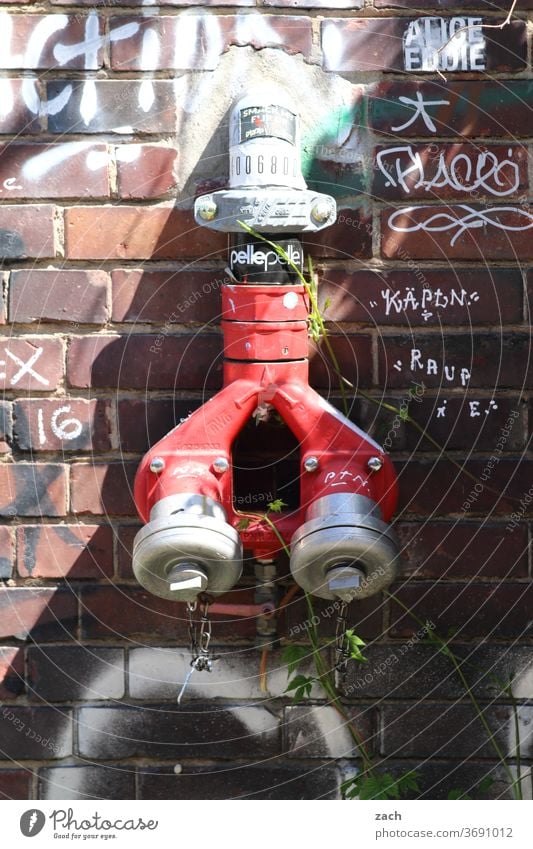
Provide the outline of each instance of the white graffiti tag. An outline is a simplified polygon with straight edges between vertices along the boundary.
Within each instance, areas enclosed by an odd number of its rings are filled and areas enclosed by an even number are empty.
[[[458,153],[447,162],[445,150],[439,153],[434,176],[426,177],[428,166],[432,169],[434,160],[424,162],[420,151],[416,150],[409,144],[379,151],[376,160],[379,170],[387,179],[385,186],[398,186],[407,194],[422,187],[427,193],[434,189],[450,188],[456,192],[473,193],[481,190],[496,197],[503,197],[516,192],[520,184],[520,166],[510,158],[501,160],[491,151],[479,151],[472,154]],[[512,157],[513,151],[509,148],[507,156]]]
[[[397,223],[403,217],[433,209],[429,207],[412,207],[395,210],[389,218],[388,225],[392,230],[403,233],[420,231],[428,233],[436,233],[456,230],[450,241],[450,246],[454,246],[458,239],[469,230],[487,227],[493,227],[504,231],[515,232],[523,231],[533,228],[533,214],[526,210],[516,207],[494,207],[487,209],[475,209],[467,205],[461,205],[456,208],[464,213],[456,215],[449,211],[438,211],[424,220],[406,224]],[[521,218],[523,223],[516,225],[505,221],[506,213],[512,216]]]
[[[405,96],[399,96],[398,101],[404,105],[415,109],[412,115],[404,124],[391,127],[391,131],[399,132],[409,127],[417,121],[419,117],[422,119],[427,129],[432,133],[436,133],[437,129],[433,120],[426,110],[426,106],[446,106],[450,105],[450,101],[446,100],[424,100],[422,93],[417,90],[415,99]]]

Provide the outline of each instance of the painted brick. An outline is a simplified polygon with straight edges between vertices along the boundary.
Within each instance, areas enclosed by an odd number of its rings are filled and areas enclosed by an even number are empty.
[[[203,401],[199,399],[183,400],[151,399],[147,401],[135,398],[119,400],[118,405],[118,429],[117,440],[123,451],[128,452],[144,453],[192,412],[202,405]]]
[[[448,460],[419,461],[412,458],[407,462],[396,462],[396,469],[400,476],[400,513],[441,516],[457,512],[462,516],[481,513],[506,518],[509,523],[509,516],[520,509],[526,517],[533,513],[532,501],[528,501],[532,478],[531,462],[526,459],[502,459],[496,445],[488,459],[471,460],[463,464],[466,474]],[[502,534],[502,545],[505,540]]]
[[[519,145],[437,144],[427,145],[420,144],[390,147],[379,147],[373,152],[377,162],[373,172],[371,195],[375,198],[390,200],[417,199],[438,200],[489,198],[493,201],[523,195],[528,186],[528,147]]]
[[[67,757],[72,751],[71,711],[64,709],[41,707],[13,707],[5,707],[0,714],[0,749],[5,757],[14,760],[46,760]]]
[[[14,550],[14,538],[12,529],[6,526],[0,526],[0,580],[6,580],[11,578],[13,569],[15,548]]]
[[[329,339],[333,350],[337,358],[342,374],[355,385],[367,386],[371,384],[372,365],[371,342],[371,337],[363,334],[359,334],[351,336],[343,336],[330,334]],[[338,387],[338,377],[329,362],[323,348],[317,348],[311,344],[310,349],[310,381],[313,386],[325,388]]]
[[[200,15],[171,17],[163,15],[156,17],[110,18],[111,33],[114,27],[130,23],[139,25],[139,31],[132,37],[111,43],[111,65],[114,70],[161,70],[167,69],[190,70],[215,70],[220,60],[220,56],[233,46],[252,46],[256,51],[270,46],[292,54],[300,53],[309,58],[312,47],[312,32],[310,18],[303,17],[267,15],[237,16],[210,16]],[[144,38],[149,38],[152,46],[148,69],[142,60]]]
[[[426,82],[403,80],[391,82],[379,82],[369,89],[369,120],[371,128],[396,139],[398,135],[432,137],[436,136],[451,137],[464,136],[468,138],[485,137],[508,137],[514,140],[518,137],[530,137],[533,133],[533,114],[523,105],[530,102],[533,94],[533,81],[529,80],[437,81]],[[417,98],[424,100],[424,110],[419,110]]]
[[[131,767],[124,767],[116,764],[106,765],[76,766],[62,766],[40,769],[39,775],[38,798],[43,800],[78,799],[128,799],[133,800],[136,796],[135,783],[135,770]]]
[[[0,699],[5,700],[10,700],[16,698],[24,691],[24,661],[23,652],[20,647],[1,646],[0,649]]]
[[[420,334],[382,337],[378,355],[379,367],[379,384],[394,388],[411,385],[412,381],[424,382],[425,386],[438,388],[443,392],[451,388],[477,387],[520,388],[531,385],[533,373],[528,362],[529,339],[524,335],[517,333],[500,337],[492,334],[472,333],[433,337]],[[461,376],[462,368],[472,375],[465,374]],[[428,360],[434,361],[436,365],[430,363],[428,372]]]
[[[485,730],[478,719],[473,706],[464,704],[444,705],[407,704],[387,705],[382,708],[384,728],[383,733],[383,752],[398,757],[420,756],[425,757],[445,757],[482,758],[490,757],[494,752]],[[513,753],[514,740],[512,707],[504,705],[484,709],[485,717],[503,751],[509,755]],[[522,730],[531,722],[533,709],[523,706],[519,709]],[[523,742],[523,753],[527,755],[532,747],[526,738]]]
[[[513,534],[506,533],[503,524],[488,524],[485,519],[481,524],[460,519],[455,522],[396,523],[395,528],[400,540],[402,559],[401,574],[423,579],[484,578],[526,578],[528,574],[528,543],[527,530],[525,526],[516,529]],[[505,558],[500,550],[501,540],[505,534]]]
[[[118,648],[103,648],[75,646],[55,646],[51,647],[30,647],[27,654],[28,672],[28,688],[30,697],[48,701],[119,699],[123,697],[125,692],[124,651]]]
[[[157,335],[131,335],[127,337],[111,337],[99,336],[72,339],[67,358],[67,374],[70,385],[77,387],[115,387],[135,389],[158,389],[217,388],[220,384],[222,364],[221,359],[222,338],[213,334],[168,336],[163,333]]]
[[[147,756],[152,758],[193,757],[247,757],[252,745],[260,746],[262,758],[279,753],[279,734],[278,721],[265,707],[245,706],[213,709],[213,703],[197,704],[169,710],[168,706],[145,704],[140,707],[88,707],[80,709],[78,716],[79,754],[83,757],[102,759]]]
[[[29,639],[39,641],[54,641],[71,639],[76,634],[78,617],[77,598],[71,591],[63,588],[21,587],[2,587],[0,591],[0,636],[4,638]]]
[[[9,291],[9,321],[22,323],[55,321],[97,324],[105,323],[109,317],[106,302],[108,282],[108,273],[97,269],[84,271],[76,269],[63,270],[55,269],[22,269],[11,272]]]
[[[358,757],[359,753],[349,732],[345,721],[331,705],[301,705],[285,708],[285,719],[284,728],[285,738],[284,749],[290,758],[349,758]],[[359,705],[357,709],[348,709],[349,716],[367,751],[372,752],[375,746],[374,718],[372,709]]]
[[[326,319],[337,322],[362,322],[378,326],[400,324],[428,326],[494,324],[496,315],[501,323],[522,323],[523,284],[519,268],[492,268],[454,266],[453,271],[448,268],[432,268],[422,267],[410,260],[408,269],[353,270],[328,269],[320,276],[319,297],[322,306],[329,299],[329,305],[325,313]]]
[[[30,793],[31,780],[32,776],[30,771],[26,770],[14,770],[2,769],[0,772],[0,798],[7,799],[27,800],[31,798]]]
[[[23,577],[46,578],[100,578],[113,575],[113,533],[110,527],[102,525],[79,525],[67,525],[21,526],[17,528],[17,548],[18,552],[17,567],[18,573]]]
[[[101,18],[76,15],[66,16],[16,14],[12,15],[6,14],[3,24],[7,38],[0,62],[1,69],[48,69],[60,67],[67,69],[86,69],[95,70],[103,66],[103,48],[96,43],[103,33],[103,22]],[[81,49],[82,43],[86,43],[86,49]],[[39,47],[35,49],[37,38]]]
[[[317,233],[309,234],[302,234],[302,242],[306,251],[313,257],[341,260],[368,258],[372,257],[372,224],[371,220],[358,211],[350,208],[343,207],[339,209],[337,221],[334,225]]]
[[[531,605],[533,601],[533,585],[518,582],[507,581],[496,584],[476,583],[412,582],[403,586],[393,586],[391,591],[422,621],[432,620],[441,636],[454,632],[456,639],[479,637],[486,639],[521,637],[526,636],[531,629]],[[412,617],[393,603],[391,617],[391,634],[396,637],[409,636],[418,631],[420,627]]]
[[[8,402],[1,401],[0,404],[0,454],[6,454],[11,451],[10,444],[12,437],[12,405]]]
[[[312,9],[349,9],[353,10],[362,8],[364,5],[364,0],[262,0],[261,6],[270,7],[283,7]]]
[[[50,205],[42,205],[37,204],[25,206],[0,206],[0,258],[10,259],[31,258],[53,258],[56,253],[54,243],[54,223],[55,207]]]
[[[41,105],[41,86],[37,80],[25,79],[3,78],[0,84],[4,107],[0,116],[0,134],[15,134],[22,133],[30,135],[41,132],[41,126],[39,117]]]
[[[0,378],[0,385],[5,391],[13,388],[18,391],[23,390],[34,390],[39,391],[56,389],[63,376],[63,343],[59,339],[47,337],[6,337],[0,337],[0,353],[4,356],[0,363],[3,368]]]
[[[131,7],[135,4],[130,0],[76,0],[76,6],[87,6],[91,7],[95,6],[114,7],[120,7],[124,6]],[[169,7],[187,7],[200,5],[201,6],[220,6],[220,0],[165,0],[164,6]],[[224,0],[224,7],[239,6],[248,6],[255,5],[255,0]],[[57,6],[72,5],[72,0],[50,0],[52,6]],[[16,2],[27,2],[27,0],[16,0]],[[10,2],[10,0],[0,0],[0,2]],[[525,0],[526,4],[529,1]]]
[[[53,399],[36,399],[17,401],[14,405],[15,426],[14,431],[17,444],[21,450],[74,452],[83,451],[105,451],[110,449],[111,407],[109,401],[62,398]]]
[[[128,199],[146,199],[160,197],[176,187],[176,176],[175,171],[177,160],[177,149],[153,145],[140,144],[116,147],[118,182],[118,189],[120,197]]]
[[[379,8],[426,9],[433,11],[438,7],[438,9],[471,9],[494,12],[496,11],[503,15],[511,9],[512,4],[512,0],[500,0],[497,4],[492,0],[463,0],[460,4],[455,0],[413,0],[374,0],[373,4],[375,8]],[[520,0],[520,10],[533,8],[533,0]],[[52,0],[52,2],[61,2],[61,0]]]
[[[367,662],[363,667],[360,663],[349,661],[346,680],[342,687],[343,696],[354,699],[371,698],[434,700],[439,699],[459,699],[465,697],[465,688],[450,659],[433,645],[424,644],[414,639],[399,643],[367,646],[364,651]],[[528,646],[472,644],[454,644],[450,646],[459,662],[462,673],[478,699],[494,699],[502,696],[502,687],[513,677],[513,692],[517,699],[528,699],[533,689],[533,660]]]
[[[187,324],[193,322],[205,323],[220,320],[220,286],[229,280],[222,270],[202,271],[178,270],[170,268],[165,270],[131,269],[118,269],[112,272],[113,309],[112,316],[114,322],[161,322],[177,324]]]
[[[33,144],[12,142],[0,147],[0,183],[10,179],[9,198],[16,198],[92,198],[109,197],[110,193],[107,166],[108,158],[106,145],[99,145],[86,142],[72,142],[65,144]]]
[[[103,464],[73,463],[71,467],[71,509],[75,514],[88,513],[95,515],[137,515],[133,499],[133,481],[138,464],[130,462]]]
[[[320,764],[318,768],[311,769],[278,759],[274,762],[262,760],[260,764],[240,763],[238,769],[218,768],[214,765],[200,766],[186,766],[178,776],[169,767],[155,768],[140,768],[138,781],[140,799],[239,799],[245,798],[271,800],[334,799],[340,798],[340,771],[330,764]]]
[[[171,133],[175,131],[177,118],[176,100],[173,81],[161,80],[149,81],[150,91],[150,103],[149,108],[145,96],[146,82],[135,80],[90,80],[98,106],[88,114],[82,103],[88,81],[76,80],[51,80],[46,83],[46,93],[49,111],[48,118],[48,128],[51,133],[99,133],[108,132],[126,136],[136,132],[149,133]]]
[[[213,233],[195,224],[191,213],[169,206],[161,207],[114,206],[110,207],[83,207],[66,209],[65,217],[66,256],[70,259],[162,259],[193,258],[211,259],[224,253],[227,239],[225,234]]]
[[[338,19],[330,18],[322,23],[322,47],[324,54],[324,66],[327,71],[347,72],[360,71],[401,71],[405,69],[403,43],[410,21],[404,18],[382,18]],[[527,48],[525,23],[521,21],[514,21],[502,30],[485,30],[484,35],[486,42],[486,71],[524,70],[526,66]],[[339,51],[339,43],[343,47]]]
[[[64,516],[66,512],[66,481],[65,466],[57,464],[19,463],[17,464],[0,464],[0,516],[8,517],[31,516]]]
[[[399,209],[388,208],[381,212],[382,227],[381,252],[384,259],[434,259],[438,261],[446,259],[494,260],[533,258],[533,242],[529,232],[533,226],[533,213],[530,206],[519,207],[505,206],[482,207],[478,205],[464,204],[444,207],[424,206]]]

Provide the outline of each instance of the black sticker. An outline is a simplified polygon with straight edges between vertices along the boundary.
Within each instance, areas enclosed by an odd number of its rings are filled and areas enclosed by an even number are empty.
[[[240,143],[259,137],[275,137],[289,142],[294,145],[296,141],[296,115],[286,108],[274,105],[249,107],[240,110]]]

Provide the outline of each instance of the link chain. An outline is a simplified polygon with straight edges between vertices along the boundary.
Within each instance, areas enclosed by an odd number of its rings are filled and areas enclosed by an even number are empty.
[[[342,602],[336,619],[335,660],[335,668],[343,682],[346,678],[348,662],[350,655],[349,644],[346,637],[347,621],[347,615],[348,603]]]

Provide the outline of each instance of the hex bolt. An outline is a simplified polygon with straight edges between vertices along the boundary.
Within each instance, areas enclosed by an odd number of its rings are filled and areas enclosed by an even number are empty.
[[[318,470],[319,466],[319,462],[318,458],[314,456],[309,456],[304,462],[304,467],[307,472],[313,472]]]
[[[164,470],[165,466],[165,461],[160,457],[156,457],[151,460],[150,466],[150,471],[156,474],[160,474]]]
[[[215,202],[212,198],[207,197],[197,204],[197,213],[203,220],[207,221],[211,221],[216,217],[218,210],[217,204]]]
[[[368,459],[367,466],[371,471],[376,472],[380,471],[383,466],[383,460],[379,457],[375,456]]]
[[[213,468],[216,472],[221,474],[227,472],[230,466],[229,461],[224,457],[217,457],[213,462]]]
[[[311,208],[311,217],[318,223],[322,223],[328,220],[330,216],[332,211],[331,206],[327,201],[319,201]]]

